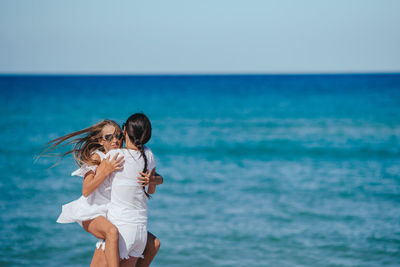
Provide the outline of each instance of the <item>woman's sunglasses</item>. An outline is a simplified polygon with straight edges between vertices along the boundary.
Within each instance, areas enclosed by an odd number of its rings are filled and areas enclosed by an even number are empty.
[[[110,142],[114,139],[112,138],[115,138],[118,140],[121,140],[123,138],[123,134],[121,133],[117,133],[119,134],[108,134],[102,137],[107,141]]]

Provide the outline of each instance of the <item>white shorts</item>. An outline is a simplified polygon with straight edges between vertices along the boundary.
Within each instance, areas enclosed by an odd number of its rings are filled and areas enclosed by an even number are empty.
[[[119,234],[119,251],[121,259],[129,259],[129,257],[138,257],[143,258],[143,252],[145,248],[147,240],[147,228],[146,224],[139,224],[121,223],[115,224],[114,225],[118,228]],[[102,247],[103,251],[105,248],[105,240],[101,240],[97,242],[96,247],[98,248]]]

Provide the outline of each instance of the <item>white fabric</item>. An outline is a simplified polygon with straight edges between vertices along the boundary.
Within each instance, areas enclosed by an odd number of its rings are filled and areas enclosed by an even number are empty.
[[[142,188],[137,182],[137,178],[144,167],[144,161],[139,151],[128,149],[115,149],[106,154],[96,150],[102,161],[109,154],[111,159],[117,152],[120,156],[124,156],[124,166],[123,170],[113,173],[94,191],[87,197],[82,196],[78,199],[63,206],[62,211],[57,221],[59,223],[69,223],[76,222],[82,225],[82,222],[100,216],[105,216],[119,229],[119,244],[120,258],[127,259],[130,257],[143,257],[143,253],[147,240],[147,198]],[[155,166],[154,156],[149,148],[145,147],[145,152],[147,159],[147,169],[152,170]],[[87,174],[84,170],[91,171],[86,166],[74,172],[74,174]],[[105,240],[100,240],[96,245],[97,248],[105,248]]]
[[[81,225],[83,221],[93,219],[99,216],[103,216],[106,217],[108,205],[110,200],[111,186],[111,182],[110,177],[108,177],[87,197],[82,196],[78,199],[62,206],[62,211],[60,215],[57,220],[58,223],[71,223],[76,222]],[[72,175],[84,176],[88,171],[95,171],[98,166],[88,166],[85,163],[81,168],[73,172]],[[99,155],[101,161],[105,158],[105,154],[98,150],[94,152]]]
[[[72,176],[78,176],[83,177],[85,176],[87,172],[91,171],[95,172],[97,168],[97,165],[89,166],[86,163],[82,165],[81,168],[78,169],[74,171],[71,175]],[[102,153],[101,151],[100,153]]]
[[[145,247],[147,239],[147,197],[144,192],[137,182],[137,178],[144,167],[144,161],[139,151],[128,149],[116,149],[107,153],[111,158],[117,153],[123,156],[125,161],[123,170],[114,173],[109,177],[112,179],[111,194],[111,199],[107,215],[108,220],[118,228],[120,236],[119,239],[119,246],[120,258],[126,259],[130,256],[141,257]],[[155,166],[154,157],[150,149],[146,147],[144,151],[147,158],[147,169],[152,170]]]

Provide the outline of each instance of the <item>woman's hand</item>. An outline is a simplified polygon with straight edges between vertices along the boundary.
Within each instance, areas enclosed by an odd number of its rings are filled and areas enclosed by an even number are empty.
[[[146,173],[141,172],[138,174],[142,175],[138,177],[137,176],[138,182],[142,187],[144,187],[147,185],[158,185],[163,183],[163,179],[160,175],[155,172],[155,168],[153,168],[153,169],[150,173],[149,169]]]
[[[100,164],[97,168],[95,174],[92,170],[86,174],[83,181],[82,192],[82,196],[86,197],[92,193],[111,173],[117,170],[122,170],[124,161],[123,159],[124,157],[117,158],[119,154],[118,152],[110,161],[110,156],[102,160]],[[96,154],[94,155],[98,157],[92,157],[96,160],[100,160],[99,156]]]
[[[123,168],[124,161],[124,157],[122,156],[118,158],[119,153],[116,153],[112,159],[110,161],[110,156],[108,156],[104,159],[101,162],[96,171],[96,173],[101,173],[106,176],[110,175],[111,173],[115,171],[122,170]]]

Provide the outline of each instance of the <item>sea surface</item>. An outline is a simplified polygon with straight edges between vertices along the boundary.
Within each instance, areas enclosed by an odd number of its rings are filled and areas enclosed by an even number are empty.
[[[135,112],[145,112],[152,122],[153,135],[148,145],[155,153],[157,170],[165,179],[149,202],[149,230],[161,239],[161,248],[151,266],[400,266],[400,74],[376,75],[277,75],[121,76],[0,76],[0,266],[89,266],[96,239],[76,224],[57,224],[56,220],[63,204],[78,198],[81,193],[82,179],[70,175],[77,167],[72,158],[42,157],[35,161],[45,143],[54,138],[90,126],[107,117],[121,123]]]

